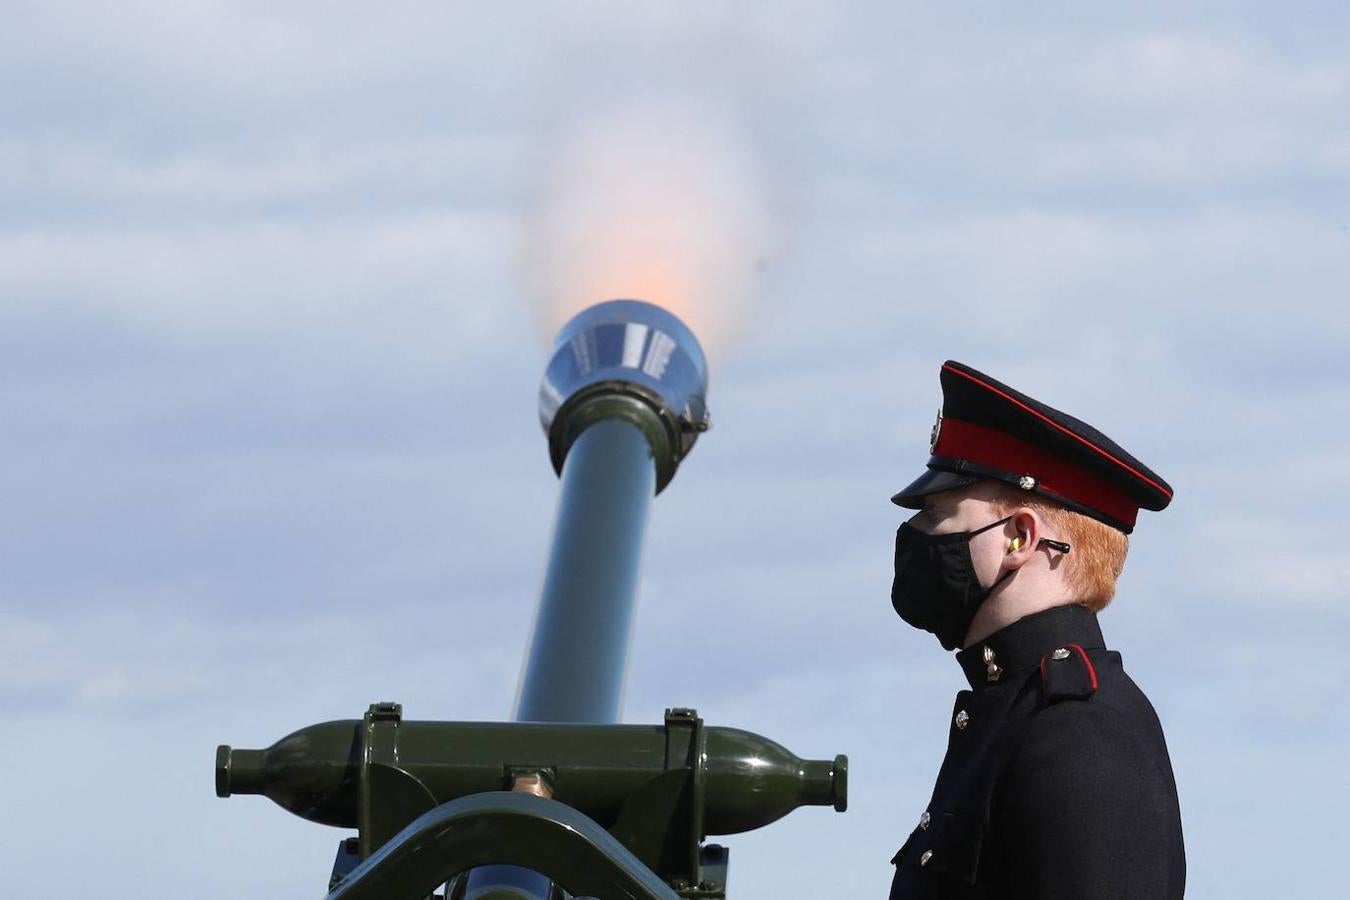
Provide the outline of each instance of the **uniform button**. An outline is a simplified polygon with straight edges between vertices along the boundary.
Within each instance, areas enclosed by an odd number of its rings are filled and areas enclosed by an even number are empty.
[[[930,812],[926,811],[921,816],[919,823],[919,827],[925,830],[929,828],[931,820]]]
[[[1051,657],[1055,660],[1062,660],[1068,658],[1070,654],[1069,650],[1066,648],[1058,648],[1052,652]]]
[[[957,713],[954,720],[956,728],[959,730],[963,730],[968,726],[970,718],[968,713],[964,710],[957,711]]]
[[[927,850],[921,855],[920,862],[921,867],[926,866],[934,854],[931,850]]]

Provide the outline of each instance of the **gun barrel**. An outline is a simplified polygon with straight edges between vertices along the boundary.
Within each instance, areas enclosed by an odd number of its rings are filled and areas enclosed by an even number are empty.
[[[636,603],[641,553],[651,501],[670,481],[699,434],[708,427],[706,362],[696,338],[676,316],[657,306],[636,300],[613,300],[585,309],[561,328],[541,383],[539,412],[554,466],[563,481],[549,561],[513,717],[519,722],[616,723],[620,718],[629,639]],[[549,896],[548,884],[510,867],[488,867],[474,872],[469,882],[468,900],[491,895],[495,884],[512,884],[531,897]]]
[[[574,443],[565,462],[553,542],[515,715],[517,722],[615,722],[619,719],[623,677],[639,579],[639,567],[649,509],[655,492],[655,474],[649,442],[639,429],[626,421],[611,419],[592,424]]]
[[[619,721],[624,673],[637,592],[642,548],[651,500],[671,481],[679,464],[708,425],[706,361],[695,337],[677,317],[660,307],[634,300],[615,300],[589,307],[561,329],[540,390],[540,417],[562,485],[551,551],[515,712],[516,721],[612,723]]]

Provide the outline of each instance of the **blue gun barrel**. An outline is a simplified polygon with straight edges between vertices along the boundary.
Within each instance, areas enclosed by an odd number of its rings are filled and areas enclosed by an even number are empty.
[[[700,433],[708,429],[706,360],[695,336],[676,316],[659,306],[636,300],[612,300],[585,309],[566,324],[557,336],[540,388],[540,419],[548,438],[552,461],[561,478],[561,493],[548,565],[519,691],[515,719],[519,721],[610,724],[619,722],[630,632],[636,605],[642,547],[651,500],[667,486]],[[513,867],[491,866],[473,872],[466,900],[491,896],[548,897],[549,883],[543,876]]]
[[[660,307],[631,299],[594,305],[573,318],[559,333],[540,390],[540,415],[562,483],[552,547],[515,716],[518,721],[618,723],[629,636],[636,603],[643,540],[651,499],[670,482],[679,464],[708,424],[706,362],[695,337],[679,319]]]

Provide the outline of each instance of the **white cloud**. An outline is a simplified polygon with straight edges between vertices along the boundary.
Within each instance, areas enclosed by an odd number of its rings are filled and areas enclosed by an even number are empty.
[[[485,186],[508,187],[519,172],[519,145],[502,135],[424,135],[391,139],[375,133],[357,144],[330,144],[318,141],[273,143],[264,139],[259,146],[222,147],[209,145],[173,153],[149,155],[105,138],[10,139],[0,144],[0,189],[11,195],[40,195],[44,202],[98,208],[114,203],[122,215],[140,223],[167,218],[180,225],[198,215],[272,217],[279,210],[308,219],[319,213],[387,212],[390,204],[444,206],[464,195],[477,196]]]
[[[461,715],[493,718],[502,716],[512,694],[519,656],[527,637],[522,629],[494,628],[494,609],[466,600],[407,609],[374,603],[358,608],[298,616],[286,609],[260,610],[240,601],[237,621],[218,609],[195,614],[149,613],[126,605],[59,617],[6,614],[3,619],[4,656],[0,668],[0,702],[18,710],[41,709],[78,717],[82,707],[102,707],[118,713],[173,718],[186,704],[225,711],[267,698],[280,709],[290,705],[296,717],[315,714],[304,705],[329,686],[327,707],[351,706],[342,715],[358,718],[367,703],[391,691],[425,717]],[[430,635],[464,635],[467,641],[448,658],[436,652],[439,642],[425,640]],[[409,652],[406,623],[420,634],[417,652]]]
[[[1331,611],[1343,611],[1346,589],[1350,582],[1350,562],[1340,550],[1328,552],[1307,552],[1280,550],[1263,550],[1257,557],[1240,560],[1233,567],[1229,576],[1236,591],[1263,596],[1266,602],[1273,603],[1286,610],[1305,605],[1319,606]]]
[[[1236,108],[1262,112],[1277,104],[1289,108],[1301,104],[1319,105],[1340,100],[1350,86],[1350,67],[1343,60],[1327,61],[1292,58],[1260,38],[1249,35],[1224,36],[1198,31],[1154,31],[1089,44],[1086,52],[1065,54],[1074,60],[1074,78],[1064,80],[1067,87],[1091,98],[1113,97],[1147,105],[1150,110],[1171,106],[1210,107],[1217,98]]]
[[[1350,65],[1336,55],[1299,54],[1250,32],[1223,33],[1211,27],[1149,28],[1140,20],[1089,33],[1057,22],[1058,28],[1019,33],[976,29],[937,43],[924,40],[922,32],[897,32],[891,54],[839,55],[824,66],[828,99],[820,119],[831,131],[829,139],[859,154],[872,172],[886,171],[901,196],[939,183],[954,198],[967,198],[966,178],[976,189],[1027,186],[1050,192],[1078,191],[1106,180],[1189,195],[1266,179],[1343,177],[1349,164],[1350,122],[1335,112],[1350,94]],[[907,168],[916,174],[937,168],[949,177],[906,181]],[[1119,197],[1123,184],[1108,193]]]
[[[177,338],[247,336],[278,330],[377,335],[400,329],[416,337],[412,322],[436,322],[444,343],[477,341],[502,328],[501,288],[491,273],[502,268],[512,246],[513,223],[499,214],[443,212],[304,225],[256,221],[235,225],[206,225],[168,229],[123,228],[34,230],[16,235],[0,235],[0,293],[60,309],[83,308],[93,314],[110,313]]]
[[[1108,20],[1019,22],[882,6],[591,3],[582,7],[197,4],[30,5],[14,11],[0,40],[0,108],[9,127],[0,150],[0,296],[4,517],[0,519],[0,707],[21,732],[45,735],[51,754],[10,746],[4,805],[31,811],[5,838],[20,893],[41,893],[58,848],[41,843],[78,807],[87,870],[158,896],[192,883],[204,896],[312,890],[325,881],[334,836],[258,802],[210,800],[208,758],[216,740],[260,746],[314,719],[357,716],[370,699],[403,699],[411,716],[498,718],[508,713],[542,564],[554,488],[532,412],[538,358],[513,266],[533,176],[570,120],[641,90],[709,98],[767,153],[766,179],[795,184],[780,212],[797,231],[759,278],[765,300],[739,357],[712,372],[715,427],[656,506],[628,700],[633,718],[652,720],[664,704],[693,703],[715,722],[751,727],[805,755],[852,754],[855,809],[845,816],[811,809],[733,845],[735,897],[882,894],[889,857],[928,795],[958,674],[928,636],[906,632],[887,605],[891,491],[922,464],[941,359],[957,356],[1105,427],[1182,488],[1176,508],[1145,523],[1110,627],[1165,714],[1194,847],[1192,893],[1233,895],[1287,876],[1273,861],[1242,884],[1226,884],[1221,860],[1251,836],[1228,817],[1233,778],[1255,785],[1260,803],[1288,802],[1299,840],[1335,833],[1323,808],[1274,789],[1293,771],[1306,788],[1334,755],[1293,748],[1346,743],[1339,707],[1285,703],[1310,682],[1291,657],[1305,647],[1332,660],[1347,569],[1333,540],[1305,537],[1344,498],[1343,371],[1350,236],[1342,210],[1350,131],[1343,113],[1347,67],[1335,40],[1284,43],[1255,24],[1159,23],[1117,8]],[[170,862],[147,877],[129,834]],[[274,877],[230,864],[243,856],[277,862]],[[1321,666],[1311,683],[1335,683],[1340,670]]]

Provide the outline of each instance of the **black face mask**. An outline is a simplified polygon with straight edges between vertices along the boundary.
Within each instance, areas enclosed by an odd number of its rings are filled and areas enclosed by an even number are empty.
[[[978,608],[1000,582],[1013,573],[1011,569],[987,588],[982,587],[976,574],[970,549],[970,540],[975,536],[1009,521],[1010,516],[976,530],[947,534],[929,535],[904,522],[897,532],[892,603],[898,614],[911,626],[933,633],[947,651],[961,645]]]

